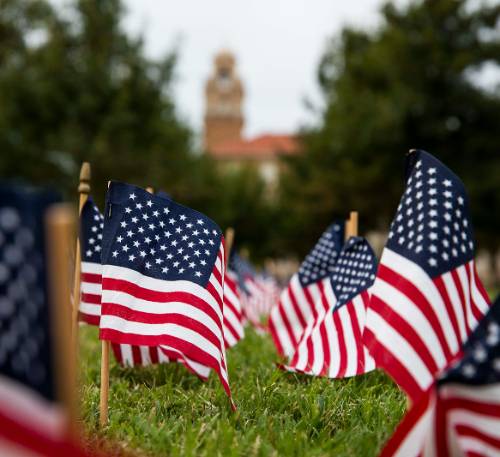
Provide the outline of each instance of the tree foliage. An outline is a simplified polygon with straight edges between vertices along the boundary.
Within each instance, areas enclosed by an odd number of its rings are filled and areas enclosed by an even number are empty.
[[[175,55],[171,53],[159,61],[152,61],[145,57],[141,40],[130,38],[123,30],[121,24],[123,9],[119,0],[80,0],[74,3],[74,9],[64,17],[43,0],[5,0],[0,11],[0,147],[2,151],[0,175],[21,177],[33,182],[52,183],[67,189],[74,184],[80,163],[88,159],[93,165],[95,189],[101,194],[109,178],[125,179],[144,185],[154,182],[163,182],[175,189],[181,172],[189,161],[190,131],[176,113],[171,94]]]
[[[318,77],[325,103],[318,127],[304,132],[305,155],[290,162],[291,171],[284,181],[282,198],[291,215],[290,227],[295,227],[295,239],[314,233],[319,222],[325,227],[335,214],[344,215],[352,208],[360,211],[362,229],[387,229],[403,189],[403,166],[405,153],[411,148],[425,149],[440,158],[464,180],[470,197],[476,231],[483,246],[494,247],[498,240],[498,229],[500,221],[500,194],[498,187],[500,142],[496,128],[500,114],[500,88],[488,91],[477,86],[469,75],[488,64],[500,64],[500,6],[472,7],[471,2],[455,0],[425,0],[412,2],[399,9],[389,2],[381,8],[382,23],[376,31],[363,31],[348,27],[329,44],[319,67]]]

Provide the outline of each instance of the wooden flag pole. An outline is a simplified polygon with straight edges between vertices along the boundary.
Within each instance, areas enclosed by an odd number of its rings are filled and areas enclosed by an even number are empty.
[[[234,239],[234,229],[230,227],[229,226],[226,230],[225,235],[225,265],[227,269],[228,262]]]
[[[147,188],[146,186],[146,191],[152,194],[154,193],[154,188],[152,186],[148,186]]]
[[[71,308],[71,276],[67,263],[70,253],[70,247],[73,242],[75,229],[75,219],[74,214],[69,206],[62,204],[52,206],[47,212],[45,222],[47,235],[48,253],[49,289],[51,308],[51,317],[55,330],[54,353],[56,361],[56,378],[58,397],[62,403],[68,418],[68,430],[74,437],[78,436],[77,421],[78,413],[76,391],[76,363],[71,345],[72,339],[70,321],[72,317]]]
[[[101,351],[100,390],[100,424],[103,428],[103,426],[107,425],[108,419],[109,388],[109,352],[110,346],[109,341],[105,340],[101,340]],[[108,189],[111,182],[112,181],[108,181]]]
[[[109,341],[102,340],[101,343],[101,375],[100,398],[100,425],[105,426],[108,421],[108,417],[109,389],[109,352],[110,346]],[[149,186],[145,189],[150,193],[153,193],[153,188]],[[110,183],[108,181],[108,189]]]
[[[351,211],[350,214],[349,219],[346,220],[345,225],[345,229],[344,231],[345,235],[344,237],[346,242],[350,237],[354,236],[358,236],[358,212],[356,211]]]
[[[81,247],[79,238],[79,234],[77,232],[76,237],[75,262],[73,292],[73,301],[71,321],[71,333],[72,343],[75,353],[75,357],[78,355],[78,317],[80,297],[81,277]],[[79,195],[79,217],[81,214],[82,209],[88,198],[90,191],[91,168],[89,162],[83,162],[80,172],[78,191]]]

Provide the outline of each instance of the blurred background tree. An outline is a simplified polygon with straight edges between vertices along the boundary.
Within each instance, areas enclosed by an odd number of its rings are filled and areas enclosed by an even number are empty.
[[[65,190],[75,186],[75,177],[82,160],[88,160],[93,164],[94,186],[100,195],[108,179],[121,178],[145,185],[155,182],[168,182],[173,189],[178,184],[180,174],[191,160],[189,156],[191,132],[176,113],[171,91],[176,54],[170,53],[162,60],[153,62],[145,57],[141,40],[134,40],[125,34],[121,26],[123,9],[119,0],[82,0],[75,2],[73,10],[64,16],[55,10],[45,0],[5,0],[0,11],[0,146],[2,153],[0,172],[2,176],[17,176],[35,183],[54,184]]]
[[[500,140],[496,130],[500,114],[500,88],[483,89],[476,84],[474,77],[486,66],[498,68],[500,61],[500,7],[462,0],[414,0],[398,8],[388,2],[381,8],[381,25],[367,32],[347,27],[328,44],[317,71],[325,105],[315,127],[302,131],[304,154],[288,160],[275,199],[266,198],[261,178],[251,169],[221,174],[211,159],[197,151],[192,130],[177,113],[173,92],[175,78],[176,52],[168,52],[163,59],[153,60],[145,56],[142,39],[129,36],[122,27],[124,12],[121,0],[74,0],[70,11],[58,11],[46,0],[2,0],[0,12],[0,176],[22,178],[34,183],[55,185],[73,197],[80,163],[85,160],[92,162],[94,193],[102,198],[108,178],[161,188],[182,202],[208,213],[224,228],[229,225],[236,227],[238,244],[249,248],[256,260],[275,255],[304,254],[333,217],[345,217],[351,208],[360,210],[362,231],[387,228],[402,192],[404,155],[409,148],[420,147],[438,156],[463,178],[472,201],[473,218],[481,246],[497,250],[500,207],[498,180],[500,173]]]
[[[403,167],[405,153],[411,148],[425,149],[440,158],[463,179],[470,197],[476,231],[481,246],[492,250],[498,248],[498,229],[500,225],[500,138],[496,129],[500,118],[500,87],[485,89],[477,86],[472,77],[486,65],[499,67],[500,59],[500,5],[492,6],[457,0],[412,1],[401,9],[388,2],[381,10],[383,21],[377,30],[369,32],[348,27],[332,40],[323,56],[318,73],[325,106],[318,126],[304,132],[305,154],[289,161],[289,174],[283,178],[282,204],[288,211],[291,244],[305,249],[335,214],[344,216],[352,207],[360,210],[362,230],[373,229],[386,230],[403,190]]]

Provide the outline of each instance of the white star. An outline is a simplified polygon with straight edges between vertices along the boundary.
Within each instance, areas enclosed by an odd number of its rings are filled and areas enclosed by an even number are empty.
[[[190,268],[194,268],[195,267],[195,263],[194,262],[190,262],[189,265]]]
[[[201,274],[198,270],[196,273],[195,271],[195,276],[200,277],[201,277]],[[500,367],[499,370],[500,372]]]
[[[145,212],[142,216],[142,217],[144,220],[148,220],[149,218],[148,214],[146,213]]]
[[[175,239],[171,242],[171,246],[174,246],[175,247],[178,243]]]
[[[198,250],[194,251],[194,256],[195,254],[198,258],[200,256],[200,252],[201,251]]]
[[[149,224],[148,226],[150,230],[154,230],[155,229],[155,225],[153,224]]]
[[[117,242],[121,243],[123,239],[123,237],[122,236],[118,236],[117,238]]]
[[[186,219],[186,216],[183,214],[179,216],[180,220],[183,221]]]
[[[129,257],[129,261],[131,261],[135,260],[135,257],[132,253]]]
[[[172,235],[171,234],[169,231],[165,231],[167,232],[164,232],[164,236],[168,238]]]
[[[144,251],[140,251],[140,256],[144,258],[146,256],[146,252]]]
[[[435,259],[431,257],[428,261],[429,265],[433,267],[437,266],[437,262],[436,259]]]
[[[151,200],[150,199],[147,203],[148,208],[149,207],[152,207],[153,204]]]
[[[462,205],[464,204],[464,198],[460,196],[459,195],[458,199],[457,199],[459,204]]]
[[[86,253],[86,254],[88,257],[92,255],[93,252],[91,250],[87,250]]]
[[[205,224],[204,223],[202,219],[198,219],[197,222],[197,224],[201,225]]]
[[[131,208],[127,207],[125,209],[126,214],[129,214],[131,212]]]
[[[443,185],[446,187],[451,187],[452,185],[452,184],[451,180],[446,179],[443,181]]]
[[[139,241],[135,240],[137,241],[134,241],[133,245],[135,246],[133,247],[137,247],[135,248],[139,247],[139,243],[140,245]]]
[[[153,255],[156,253],[156,250],[153,248],[150,249],[150,254]]]
[[[132,237],[134,233],[132,233],[134,232],[130,230],[128,231],[127,232],[127,237]]]
[[[159,212],[156,210],[152,212],[153,216],[158,217],[159,217]],[[163,224],[163,222],[161,222],[160,225],[163,226],[163,225],[161,225],[162,223]]]
[[[148,237],[147,236],[144,240],[145,243],[149,244],[151,241],[152,240]]]
[[[117,257],[118,255],[118,251],[114,250],[116,251],[113,251],[112,255],[114,256],[112,257]]]
[[[428,174],[432,175],[436,173],[436,168],[431,168],[428,170]]]
[[[146,261],[145,266],[147,269],[150,269],[151,265],[148,261],[147,263]]]
[[[133,192],[132,194],[129,195],[129,199],[135,200],[136,196]]]
[[[163,267],[162,269],[162,273],[167,273],[169,271],[168,267]]]
[[[163,259],[159,258],[158,258],[156,259],[155,260],[156,264],[160,264],[163,263]]]
[[[173,225],[174,223],[175,225],[175,219],[174,218],[170,218],[169,220],[169,224]]]
[[[181,274],[186,270],[183,268],[181,268],[178,270],[179,274]]]
[[[96,252],[100,252],[101,251],[101,247],[100,245],[96,245],[98,246],[94,246],[96,247],[94,248]]]
[[[167,249],[166,244],[165,246],[164,244],[160,246],[160,250],[164,251],[165,250]]]
[[[129,247],[126,245],[125,244],[122,248],[123,251],[126,252],[129,250]]]
[[[142,234],[144,232],[144,228],[143,227],[139,227],[138,230],[138,232]]]
[[[141,203],[137,203],[136,206],[137,209],[142,209],[142,204]]]
[[[177,227],[175,231],[177,232],[175,233],[181,233],[182,231],[181,227],[179,227],[181,226]]]
[[[120,222],[121,227],[124,228],[128,225],[127,224],[125,221],[121,221],[123,222]]]
[[[138,219],[137,217],[134,217],[130,220],[134,223],[137,223]]]
[[[167,208],[164,208],[164,214],[169,214],[170,212],[171,211]]]
[[[179,265],[181,263],[178,261],[177,261],[173,263],[173,265],[176,269]]]

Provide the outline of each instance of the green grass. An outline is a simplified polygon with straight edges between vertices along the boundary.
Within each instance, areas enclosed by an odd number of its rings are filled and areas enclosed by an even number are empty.
[[[247,329],[246,337],[234,348],[228,351],[230,382],[238,411],[233,413],[216,376],[212,373],[209,382],[203,383],[178,363],[145,368],[122,369],[112,360],[110,378],[109,425],[102,430],[99,426],[99,385],[100,345],[95,328],[81,327],[82,415],[88,440],[94,442],[106,439],[115,443],[115,452],[132,451],[140,455],[163,456],[317,456],[371,456],[376,454],[404,414],[405,397],[384,374],[379,372],[345,380],[330,380],[285,373],[275,368],[276,354],[270,339]]]

